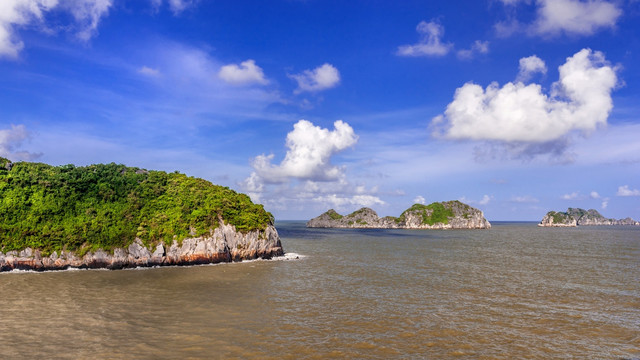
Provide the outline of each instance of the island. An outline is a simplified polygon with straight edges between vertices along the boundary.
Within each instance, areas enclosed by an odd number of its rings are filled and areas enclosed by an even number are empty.
[[[620,220],[604,218],[597,210],[592,209],[586,210],[579,208],[569,208],[566,212],[551,211],[546,214],[538,225],[541,227],[566,227],[587,226],[610,225],[640,225],[640,222],[636,221],[629,217]]]
[[[284,254],[273,217],[262,205],[252,203],[248,196],[201,179],[174,172],[153,171],[111,163],[77,167],[73,165],[53,166],[41,163],[13,162],[0,157],[0,272],[17,269],[43,271],[73,268],[96,268],[119,269],[123,268],[213,263],[272,257]]]
[[[374,210],[365,207],[345,216],[341,215],[332,209],[315,218],[308,221],[306,226],[312,228],[368,228],[397,229],[487,229],[492,226],[484,217],[483,212],[459,201],[448,201],[444,202],[435,202],[429,205],[415,204],[406,210],[398,217],[389,216],[380,218]]]

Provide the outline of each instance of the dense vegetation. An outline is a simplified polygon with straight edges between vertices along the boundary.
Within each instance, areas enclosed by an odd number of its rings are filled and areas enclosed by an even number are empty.
[[[338,220],[342,218],[343,216],[336,212],[335,210],[331,209],[327,211],[328,216],[332,219],[334,220]]]
[[[95,165],[80,167],[69,165],[54,167],[46,164],[21,162],[12,164],[6,159],[0,157],[0,251],[20,250],[29,247],[42,250],[46,254],[64,249],[84,252],[101,248],[107,250],[127,246],[138,236],[146,245],[153,245],[161,241],[170,244],[174,238],[180,241],[186,237],[203,235],[216,228],[221,220],[234,226],[241,232],[263,229],[273,222],[273,216],[264,210],[262,205],[253,204],[248,196],[203,180],[175,172],[149,171],[117,164]]]
[[[418,204],[414,204],[408,209],[404,211],[398,219],[399,222],[404,222],[407,213],[418,213],[422,215],[422,223],[427,224],[432,226],[437,223],[449,224],[449,217],[454,217],[454,212],[450,209],[446,208],[443,203],[436,202],[428,205]],[[460,205],[464,205],[461,202]]]
[[[553,219],[553,223],[560,224],[565,222],[566,221],[570,221],[570,215],[566,213],[552,211],[548,213]]]

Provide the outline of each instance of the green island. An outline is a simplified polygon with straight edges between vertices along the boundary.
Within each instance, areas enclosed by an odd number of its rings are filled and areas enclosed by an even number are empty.
[[[11,163],[8,159],[0,158],[0,252],[19,251],[26,248],[38,249],[43,256],[64,251],[73,251],[79,256],[101,249],[108,252],[129,246],[137,239],[149,249],[161,243],[169,247],[175,240],[179,243],[186,238],[191,238],[210,234],[222,224],[233,225],[239,233],[264,230],[273,224],[273,216],[260,205],[252,203],[248,196],[198,178],[190,177],[177,172],[150,171],[113,163],[77,167],[73,165],[53,166],[42,163],[19,162]]]
[[[344,216],[331,209],[307,222],[307,227],[328,228],[394,228],[417,229],[486,229],[492,226],[484,217],[482,211],[456,200],[451,201],[435,202],[428,205],[420,204],[415,204],[403,211],[399,217],[387,216],[380,218],[374,210],[364,207]]]

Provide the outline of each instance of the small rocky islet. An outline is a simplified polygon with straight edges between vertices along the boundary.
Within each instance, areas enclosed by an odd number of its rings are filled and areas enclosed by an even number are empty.
[[[365,207],[344,216],[332,209],[307,222],[306,226],[310,228],[331,228],[380,229],[488,229],[492,226],[480,210],[456,200],[456,201],[437,202],[427,205],[415,204],[406,210],[398,217],[388,216],[380,218],[374,210]]]
[[[588,226],[617,225],[629,225],[640,226],[640,222],[628,217],[624,219],[614,219],[606,218],[594,209],[585,210],[580,208],[568,208],[567,212],[550,211],[546,214],[538,225],[541,227],[565,227]]]

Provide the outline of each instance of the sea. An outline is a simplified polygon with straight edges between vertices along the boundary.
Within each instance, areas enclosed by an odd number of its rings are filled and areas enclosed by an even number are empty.
[[[304,222],[276,222],[287,255],[277,259],[212,265],[123,270],[74,270],[51,272],[13,272],[0,274],[0,359],[640,359],[640,226],[607,226],[564,228],[540,228],[534,223],[497,222],[487,230],[307,229]]]

